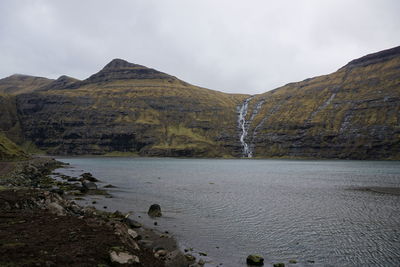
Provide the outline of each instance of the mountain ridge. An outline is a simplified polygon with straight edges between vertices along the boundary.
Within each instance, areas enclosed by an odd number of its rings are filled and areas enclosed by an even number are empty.
[[[99,71],[82,81],[64,77],[52,81],[40,90],[14,95],[15,111],[8,111],[10,119],[18,122],[1,124],[5,132],[18,134],[23,139],[52,154],[89,154],[130,153],[145,156],[228,157],[252,156],[261,158],[270,157],[368,159],[400,159],[400,46],[354,59],[333,73],[291,83],[258,95],[229,94],[192,85],[165,73],[120,59],[113,59]],[[250,152],[243,153],[246,145]]]

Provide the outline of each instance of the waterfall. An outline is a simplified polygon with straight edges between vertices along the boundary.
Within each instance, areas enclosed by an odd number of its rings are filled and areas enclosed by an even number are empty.
[[[246,122],[246,117],[248,109],[248,107],[249,101],[254,97],[251,97],[246,99],[238,110],[238,115],[239,113],[238,120],[238,126],[240,130],[240,140],[242,147],[242,153],[244,157],[252,158],[252,154],[247,143],[245,141],[246,137],[248,133],[248,122]]]

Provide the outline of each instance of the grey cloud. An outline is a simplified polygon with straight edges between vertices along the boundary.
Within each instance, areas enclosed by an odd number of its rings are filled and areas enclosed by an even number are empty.
[[[167,72],[193,84],[222,91],[240,93],[260,93],[294,81],[332,72],[353,59],[362,55],[400,45],[400,19],[397,13],[400,8],[400,2],[396,0],[327,0],[277,1],[255,0],[249,1],[217,0],[161,0],[79,1],[29,0],[23,1],[3,0],[0,4],[0,77],[21,73],[54,78],[64,74],[83,79],[97,71],[112,59],[118,57]]]

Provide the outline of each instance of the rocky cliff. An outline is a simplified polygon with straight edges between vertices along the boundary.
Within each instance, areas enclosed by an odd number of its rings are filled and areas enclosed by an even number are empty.
[[[0,96],[5,106],[0,106],[0,127],[14,142],[32,141],[35,145],[51,154],[136,154],[146,156],[228,157],[290,157],[313,158],[380,159],[400,159],[400,46],[354,60],[334,73],[286,85],[263,94],[253,96],[228,94],[191,85],[165,73],[119,59],[113,60],[97,73],[82,81],[63,76],[56,80],[50,80],[41,86],[13,91],[15,96]]]
[[[334,73],[305,80],[301,82],[291,83],[269,92],[253,97],[249,103],[247,118],[247,127],[248,133],[245,139],[246,144],[250,147],[250,154],[257,157],[286,157],[366,159],[400,159],[400,46],[354,60]]]
[[[22,132],[26,139],[31,140],[39,147],[53,154],[102,154],[115,152],[132,153],[149,156],[231,156],[233,151],[240,152],[240,147],[236,141],[237,132],[236,125],[236,107],[245,96],[227,94],[190,85],[170,75],[139,65],[129,63],[119,59],[115,59],[104,67],[101,71],[82,81],[75,81],[59,88],[50,86],[30,94],[17,95],[17,108],[22,127]]]

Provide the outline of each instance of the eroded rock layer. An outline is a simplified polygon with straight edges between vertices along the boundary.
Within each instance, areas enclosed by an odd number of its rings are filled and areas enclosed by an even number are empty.
[[[263,94],[253,96],[228,94],[191,85],[165,73],[119,59],[113,60],[97,73],[82,81],[64,75],[55,80],[14,77],[0,80],[0,88],[18,88],[12,91],[13,96],[0,95],[0,127],[9,139],[20,144],[30,142],[51,154],[103,154],[124,155],[202,157],[240,157],[244,156],[263,157],[343,158],[358,159],[400,159],[400,46],[354,60],[334,73],[286,85]],[[246,98],[247,102],[245,113],[243,108]],[[26,89],[21,81],[27,82]]]

